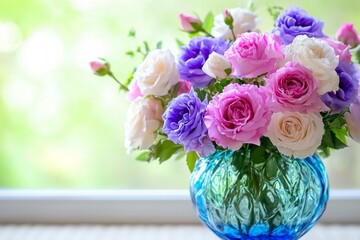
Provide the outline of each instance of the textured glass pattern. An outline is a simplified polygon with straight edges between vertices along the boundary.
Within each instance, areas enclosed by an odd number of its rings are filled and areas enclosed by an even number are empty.
[[[198,215],[202,221],[206,225],[217,235],[223,239],[250,239],[254,240],[289,239],[298,239],[309,230],[318,221],[325,209],[328,198],[328,181],[326,172],[321,160],[317,155],[303,159],[297,159],[278,154],[272,154],[266,159],[251,159],[249,152],[245,150],[234,151],[228,150],[222,150],[199,160],[191,176],[190,189],[192,199]]]

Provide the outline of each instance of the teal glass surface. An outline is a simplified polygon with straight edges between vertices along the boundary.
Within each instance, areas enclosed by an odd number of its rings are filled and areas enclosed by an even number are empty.
[[[328,180],[326,172],[321,160],[317,155],[301,159],[291,158],[278,153],[269,155],[266,159],[252,159],[248,150],[233,151],[229,150],[221,150],[198,161],[190,179],[190,192],[197,214],[203,223],[222,239],[245,239],[258,240],[285,239],[290,240],[299,238],[312,228],[320,218],[325,209],[328,198]]]

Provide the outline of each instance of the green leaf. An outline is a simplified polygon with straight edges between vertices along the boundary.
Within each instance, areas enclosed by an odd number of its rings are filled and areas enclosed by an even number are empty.
[[[320,145],[319,149],[320,151],[319,153],[321,157],[326,158],[330,156],[330,148],[325,147],[321,147]]]
[[[343,112],[338,114],[327,115],[323,115],[325,132],[323,136],[322,142],[319,148],[319,151],[320,149],[322,155],[328,156],[330,154],[330,150],[333,149],[341,149],[347,147],[346,140],[347,133],[346,122],[343,116]]]
[[[347,129],[345,128],[335,128],[330,130],[336,135],[334,136],[344,144],[346,145],[347,144],[346,137],[348,133]]]
[[[347,144],[343,142],[343,141],[336,137],[335,133],[332,132],[333,136],[334,144],[334,149],[342,149],[347,147]]]
[[[266,149],[268,149],[268,151],[273,152],[273,151],[277,151],[277,148],[276,148],[268,137],[261,137],[260,139],[261,143],[261,147],[262,146]]]
[[[359,47],[355,53],[356,58],[358,63],[360,64],[360,50]]]
[[[198,32],[202,30],[202,24],[200,23],[201,24],[194,22],[190,22],[190,24],[194,30],[190,33],[194,33]]]
[[[151,151],[147,150],[144,151],[138,155],[135,159],[139,161],[150,161],[151,157]]]
[[[206,99],[207,94],[205,90],[203,89],[198,88],[195,90],[198,96],[201,101],[204,101],[205,97]]]
[[[187,163],[188,169],[189,167],[190,172],[194,172],[192,171],[194,170],[197,159],[199,159],[199,157],[197,153],[193,151],[194,152],[189,152],[187,155],[186,161]]]
[[[271,6],[273,7],[268,7],[268,9],[267,9],[270,15],[273,17],[274,21],[276,21],[276,20],[280,14],[283,10],[283,8],[279,6]]]
[[[215,83],[215,85],[214,85],[216,89],[217,92],[222,93],[224,88],[224,86],[223,86],[219,83]]]
[[[126,54],[127,55],[131,57],[134,57],[135,55],[134,51],[127,51]]]
[[[331,130],[326,128],[325,127],[325,132],[323,136],[321,145],[325,146],[323,147],[327,147],[334,148],[335,146],[335,145],[332,138]]]
[[[149,53],[150,52],[150,48],[148,42],[146,41],[143,42],[145,49],[146,53]]]
[[[252,158],[254,163],[260,163],[264,161],[265,159],[266,148],[263,146],[261,146],[257,147],[256,145],[256,147],[252,149],[251,154]]]
[[[182,41],[176,38],[177,39],[175,39],[178,46],[180,48],[185,45]]]
[[[128,33],[128,36],[131,37],[135,37],[136,35],[136,30],[133,28],[131,28]]]
[[[162,41],[158,41],[160,42],[157,42],[156,47],[156,49],[161,49],[162,47],[162,43],[163,45]]]
[[[256,10],[255,5],[253,1],[254,0],[248,0],[248,4],[247,7],[250,11],[254,12]]]
[[[169,140],[163,140],[156,144],[153,148],[153,154],[155,159],[159,159],[160,163],[161,163],[169,159],[178,151],[184,148],[182,147],[184,146],[177,144],[176,144]]]
[[[319,148],[323,153],[324,154],[328,155],[328,154],[330,151],[331,150],[327,148],[337,149],[341,149],[347,147],[347,146],[342,140],[338,138],[334,132],[328,128],[325,127],[325,132],[323,136],[322,142]]]
[[[127,79],[123,84],[124,86],[128,87],[132,81],[133,79],[134,74],[136,70],[136,68],[134,68],[133,71],[132,71]]]
[[[345,119],[340,115],[341,116],[339,116],[331,122],[330,123],[329,125],[331,129],[335,128],[342,128],[346,123]]]
[[[190,38],[194,38],[195,37],[200,36],[200,32],[190,32],[189,35]]]
[[[224,70],[228,77],[232,72],[232,68],[228,68]]]
[[[203,24],[203,28],[206,32],[211,33],[211,31],[214,25],[214,16],[212,12],[209,12],[206,16],[204,21]]]

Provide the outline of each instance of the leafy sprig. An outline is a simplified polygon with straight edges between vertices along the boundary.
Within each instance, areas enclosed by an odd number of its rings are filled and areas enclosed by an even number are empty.
[[[272,17],[274,21],[276,21],[278,17],[284,9],[283,8],[283,7],[275,5],[275,6],[268,7],[268,9],[267,9],[269,13]]]
[[[346,127],[346,122],[344,118],[344,112],[336,114],[329,115],[331,114],[328,113],[322,113],[324,125],[325,133],[324,133],[320,147],[318,148],[320,155],[324,157],[328,157],[330,154],[331,149],[341,149],[347,147],[346,136],[348,135],[348,131]]]

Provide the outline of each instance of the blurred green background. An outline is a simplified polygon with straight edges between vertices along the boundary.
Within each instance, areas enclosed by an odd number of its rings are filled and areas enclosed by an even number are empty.
[[[119,79],[125,80],[132,69],[139,61],[128,58],[124,53],[135,48],[138,44],[127,36],[130,28],[137,29],[137,41],[148,40],[153,44],[162,39],[164,46],[177,52],[175,37],[187,42],[187,36],[179,30],[178,13],[197,14],[203,18],[209,10],[216,14],[221,13],[224,9],[237,6],[246,7],[247,2],[243,0],[135,0],[65,0],[61,1],[39,0],[1,0],[0,21],[0,188],[187,188],[189,175],[186,164],[183,160],[166,162],[160,165],[156,162],[150,163],[136,162],[133,155],[128,155],[124,148],[123,129],[128,103],[123,94],[118,93],[116,83],[109,79],[102,79],[92,75],[88,66],[88,61],[97,56],[104,57],[111,61],[113,70]],[[333,37],[338,27],[344,22],[353,22],[360,31],[360,21],[359,17],[360,1],[349,0],[285,1],[272,1],[254,1],[261,22],[260,30],[270,32],[273,21],[265,9],[276,4],[284,7],[295,5],[305,8],[310,14],[325,21],[325,32]],[[360,148],[351,142],[351,147],[337,152],[325,160],[333,188],[360,188]]]

